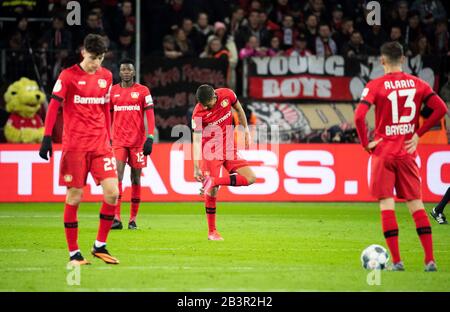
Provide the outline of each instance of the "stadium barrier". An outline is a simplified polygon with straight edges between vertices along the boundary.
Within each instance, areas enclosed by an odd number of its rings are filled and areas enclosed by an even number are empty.
[[[281,144],[275,148],[241,151],[241,156],[250,161],[258,180],[253,186],[239,188],[223,187],[219,194],[220,201],[373,201],[368,189],[368,178],[370,169],[370,158],[358,144]],[[62,202],[65,196],[66,188],[59,185],[59,163],[61,155],[61,146],[55,145],[52,161],[48,162],[40,158],[38,154],[39,145],[19,145],[5,144],[0,146],[0,202]],[[198,193],[201,184],[192,180],[193,164],[190,158],[192,145],[156,144],[147,167],[143,170],[141,199],[146,202],[181,201],[202,201]],[[421,145],[419,149],[418,163],[420,167],[423,184],[423,197],[425,201],[438,201],[440,197],[450,185],[450,145]],[[102,199],[100,187],[96,186],[90,175],[84,194],[84,201],[98,201]],[[129,176],[129,167],[127,166],[124,182],[124,201],[129,201],[131,192]]]

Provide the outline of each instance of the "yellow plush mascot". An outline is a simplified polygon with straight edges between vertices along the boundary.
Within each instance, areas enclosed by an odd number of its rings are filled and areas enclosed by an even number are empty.
[[[6,110],[11,113],[4,129],[5,136],[8,142],[13,143],[38,143],[42,141],[44,130],[44,125],[42,119],[37,113],[42,105],[46,100],[45,94],[39,90],[38,84],[34,81],[24,77],[17,81],[16,81],[9,86],[4,96],[6,104]]]

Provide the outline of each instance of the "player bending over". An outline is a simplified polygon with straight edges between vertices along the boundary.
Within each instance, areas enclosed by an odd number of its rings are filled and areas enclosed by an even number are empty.
[[[104,200],[100,210],[100,219],[97,237],[92,250],[93,255],[110,264],[119,264],[118,260],[110,255],[106,248],[107,237],[113,221],[119,193],[115,161],[110,143],[110,108],[109,97],[112,81],[112,73],[101,66],[106,50],[106,46],[101,36],[89,33],[84,40],[84,46],[81,52],[83,58],[82,62],[66,69],[61,72],[54,86],[45,121],[45,135],[39,153],[42,158],[47,159],[52,156],[52,149],[51,134],[56,120],[58,109],[62,105],[64,122],[59,184],[67,186],[64,214],[64,223],[70,258],[70,262],[75,265],[90,264],[83,258],[78,245],[78,224],[77,213],[79,204],[81,200],[88,173],[91,173],[97,185],[102,185]]]
[[[113,86],[111,92],[111,106],[113,113],[113,118],[112,141],[114,153],[117,163],[117,168],[119,183],[119,197],[112,229],[122,229],[122,224],[120,214],[122,191],[122,183],[125,166],[127,162],[131,168],[131,202],[130,217],[128,225],[128,229],[137,229],[136,220],[140,202],[140,192],[141,188],[140,181],[142,168],[146,167],[147,156],[151,154],[153,142],[154,121],[153,102],[148,87],[134,82],[135,71],[134,64],[132,60],[125,59],[120,62],[120,74],[121,82]],[[144,110],[147,119],[148,131],[146,136],[144,121]]]
[[[232,124],[232,107],[237,111],[239,118],[239,124],[245,127],[245,147],[249,148],[250,137],[245,114],[241,105],[233,91],[227,88],[215,89],[209,85],[201,85],[196,92],[197,105],[194,109],[192,118],[193,138],[194,178],[198,181],[203,182],[203,189],[209,233],[208,240],[223,240],[216,228],[216,198],[219,185],[238,186],[245,186],[253,184],[255,180],[255,175],[246,161],[238,157],[231,130]],[[222,165],[230,174],[219,177]]]
[[[363,91],[360,102],[355,113],[355,122],[361,143],[366,150],[372,154],[370,186],[372,195],[379,199],[383,232],[393,260],[392,271],[403,271],[404,267],[400,257],[398,242],[398,227],[395,214],[394,187],[399,198],[405,198],[407,206],[415,222],[417,231],[425,253],[425,271],[437,271],[433,251],[431,227],[421,199],[421,184],[418,167],[415,161],[417,154],[416,149],[420,137],[443,117],[447,110],[445,103],[435,94],[429,84],[414,76],[402,72],[401,66],[404,61],[403,48],[398,42],[389,42],[382,45],[381,50],[381,63],[385,71],[385,75],[369,82]],[[368,142],[365,117],[371,105],[375,105],[375,136],[374,141]],[[434,111],[419,129],[419,114],[422,102]]]
[[[431,216],[440,224],[448,224],[446,217],[443,212],[445,207],[448,203],[450,199],[450,187],[449,187],[440,202],[434,207],[430,213]]]

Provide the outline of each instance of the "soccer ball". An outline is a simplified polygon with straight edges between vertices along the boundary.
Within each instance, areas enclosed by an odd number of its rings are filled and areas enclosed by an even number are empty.
[[[385,269],[389,259],[389,255],[387,251],[384,247],[379,245],[374,244],[364,249],[361,255],[361,262],[364,269],[372,270],[376,269],[381,270]]]

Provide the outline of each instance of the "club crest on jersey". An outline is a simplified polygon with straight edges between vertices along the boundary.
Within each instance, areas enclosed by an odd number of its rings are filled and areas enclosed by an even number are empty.
[[[131,92],[131,98],[136,99],[139,97],[139,92]]]
[[[98,86],[101,88],[106,88],[107,84],[106,80],[104,79],[99,79],[98,82]]]
[[[71,182],[73,179],[72,175],[68,174],[64,175],[64,181],[67,182]]]
[[[229,100],[228,99],[224,99],[221,103],[222,108],[223,107],[227,107],[229,103]]]

